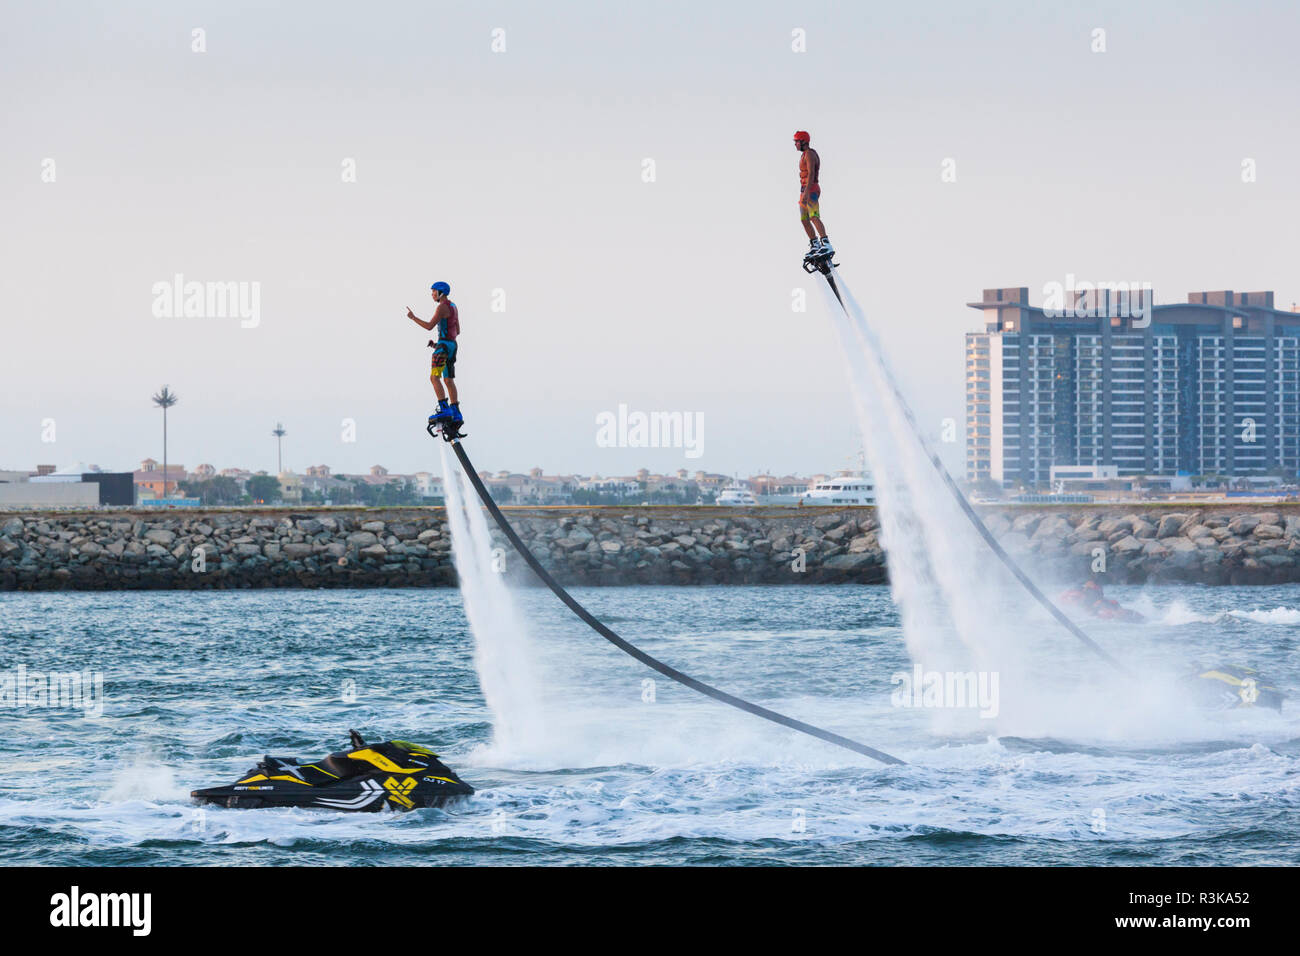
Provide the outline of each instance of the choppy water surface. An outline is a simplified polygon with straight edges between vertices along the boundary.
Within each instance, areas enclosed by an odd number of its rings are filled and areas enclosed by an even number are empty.
[[[908,765],[889,768],[724,708],[652,674],[590,633],[545,591],[519,593],[542,697],[525,747],[498,746],[473,662],[473,643],[457,591],[0,594],[0,672],[91,669],[104,673],[106,701],[100,718],[69,710],[0,708],[0,861],[12,864],[398,864],[465,863],[1295,864],[1300,858],[1300,726],[1294,701],[1283,710],[1206,713],[1188,706],[1170,675],[1217,661],[1254,665],[1292,693],[1299,685],[1300,588],[1114,590],[1114,595],[1148,614],[1148,625],[1089,623],[1090,633],[1131,667],[1134,678],[1118,682],[1047,619],[1018,621],[1013,632],[1023,666],[1001,682],[996,716],[894,706],[891,674],[913,671],[887,588],[808,587],[579,589],[578,598],[623,635],[694,676],[898,755]],[[266,753],[314,758],[344,746],[349,726],[375,738],[401,737],[431,744],[480,794],[447,810],[355,815],[320,811],[195,809],[188,790],[232,780]]]

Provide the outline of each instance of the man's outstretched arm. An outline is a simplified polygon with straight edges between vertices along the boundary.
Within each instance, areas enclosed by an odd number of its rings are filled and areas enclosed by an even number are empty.
[[[427,322],[421,319],[413,313],[408,306],[407,313],[407,317],[426,330],[431,331],[436,327],[436,319],[431,317]]]

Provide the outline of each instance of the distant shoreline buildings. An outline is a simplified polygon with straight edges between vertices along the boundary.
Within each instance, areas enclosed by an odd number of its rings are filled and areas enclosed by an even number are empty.
[[[1300,467],[1300,313],[1275,309],[1273,292],[1193,292],[1186,303],[1154,305],[1151,290],[1091,289],[1078,295],[1069,308],[1049,310],[1029,303],[1028,287],[984,289],[982,300],[967,305],[983,313],[985,330],[966,334],[966,478],[972,486],[991,488],[1068,488],[1142,478],[1177,489],[1198,479],[1203,483],[1295,483]]]
[[[107,473],[94,466],[79,465],[58,473],[53,465],[41,465],[34,471],[0,471],[0,508],[91,507],[98,505],[177,507],[248,505],[410,505],[442,503],[444,492],[442,477],[429,472],[395,475],[379,464],[360,474],[334,474],[327,464],[310,465],[302,475],[287,470],[275,476],[236,467],[221,469],[202,463],[191,471],[182,464],[169,464],[165,472],[157,460],[147,457],[134,472]],[[725,488],[738,488],[752,494],[759,504],[792,504],[831,477],[825,474],[809,476],[758,474],[747,479],[699,470],[659,474],[643,468],[628,476],[547,475],[538,467],[525,472],[478,472],[495,499],[502,503],[533,505],[635,504],[709,504],[718,500]],[[103,500],[96,484],[111,481],[117,497]],[[42,484],[56,479],[64,483],[53,489]]]
[[[1190,292],[1185,303],[1156,305],[1150,287],[1132,288],[1091,286],[1060,301],[1032,305],[1026,287],[990,288],[967,306],[982,313],[984,330],[965,333],[966,481],[973,493],[994,499],[1018,490],[1023,501],[1088,497],[1093,491],[1120,497],[1201,491],[1231,494],[1296,488],[1300,473],[1300,312],[1275,309],[1273,292]],[[379,464],[360,474],[334,474],[325,463],[277,474],[201,464],[192,470],[146,458],[134,472],[108,473],[91,464],[0,472],[0,509],[116,506],[345,505],[401,505],[442,502],[442,477],[427,471],[395,475]],[[478,473],[495,498],[502,503],[540,505],[689,504],[754,500],[760,504],[793,504],[803,499],[828,503],[875,503],[872,480],[848,471],[810,476],[757,474],[746,479],[698,470],[611,476],[544,473],[536,467],[525,473],[505,471]]]

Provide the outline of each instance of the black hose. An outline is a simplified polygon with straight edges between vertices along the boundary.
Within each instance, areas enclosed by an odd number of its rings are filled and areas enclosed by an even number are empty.
[[[560,586],[520,539],[502,513],[473,467],[459,439],[450,442],[463,469],[483,503],[514,548],[549,589],[581,619],[610,643],[647,666],[675,681],[713,699],[756,716],[888,764],[904,764],[898,758],[840,735],[806,723],[744,700],[691,677],[649,655],[622,638],[598,620]]]

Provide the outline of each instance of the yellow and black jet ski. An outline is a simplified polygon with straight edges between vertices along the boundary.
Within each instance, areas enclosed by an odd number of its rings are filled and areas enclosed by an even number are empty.
[[[367,744],[357,731],[351,730],[351,750],[338,752],[311,763],[301,763],[295,758],[267,756],[233,784],[192,791],[191,797],[199,803],[241,809],[285,806],[373,813],[386,807],[397,810],[438,807],[476,792],[424,746],[400,740]]]
[[[1284,693],[1252,668],[1232,665],[1218,665],[1197,672],[1189,681],[1197,697],[1204,705],[1221,709],[1260,707],[1281,710],[1285,697]]]

